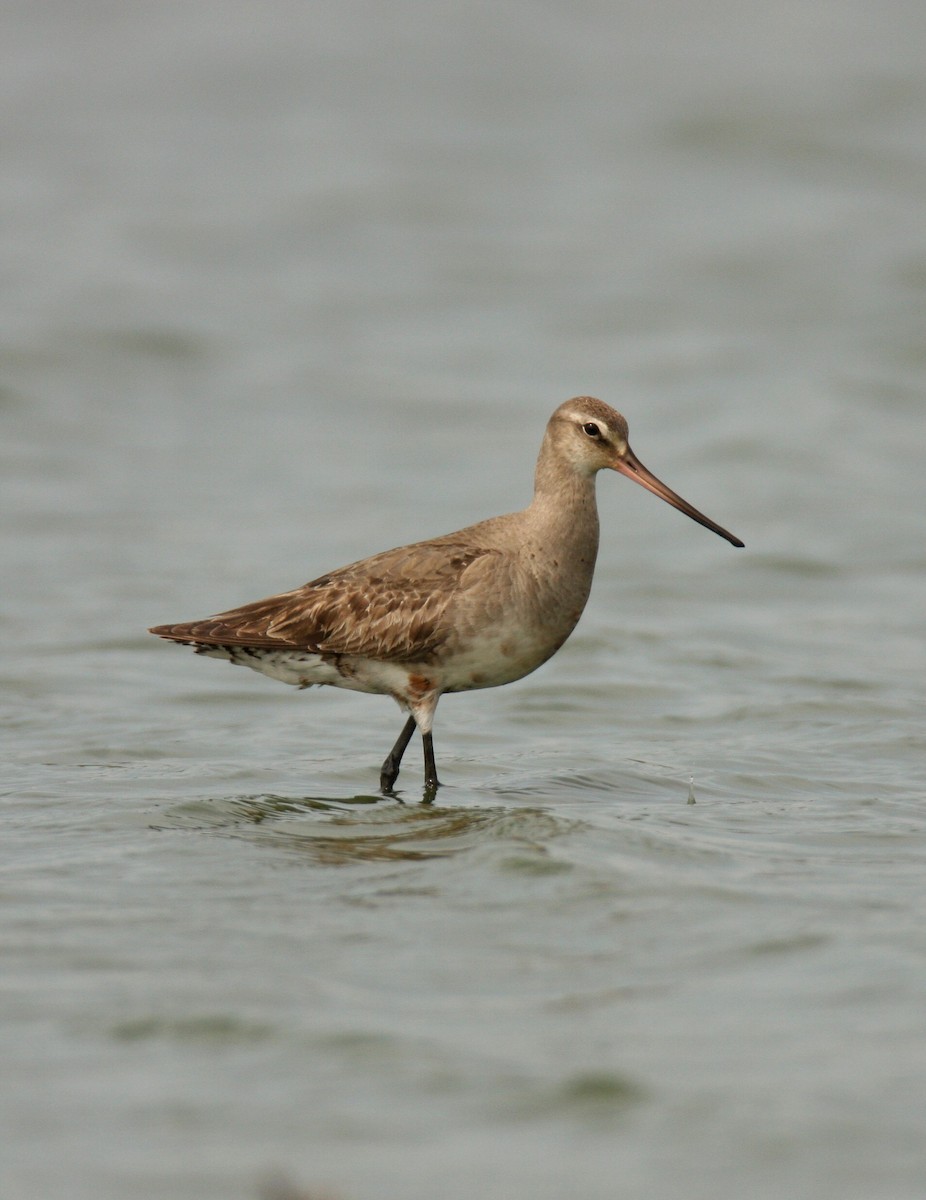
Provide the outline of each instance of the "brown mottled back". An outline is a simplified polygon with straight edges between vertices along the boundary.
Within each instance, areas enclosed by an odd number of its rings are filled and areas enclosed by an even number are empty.
[[[257,649],[290,649],[369,657],[384,661],[426,660],[444,644],[451,628],[443,618],[452,602],[466,586],[465,571],[479,559],[498,558],[498,550],[474,546],[451,536],[391,550],[326,574],[290,592],[274,595],[198,621],[154,627],[151,632],[168,639],[200,646],[236,646]]]

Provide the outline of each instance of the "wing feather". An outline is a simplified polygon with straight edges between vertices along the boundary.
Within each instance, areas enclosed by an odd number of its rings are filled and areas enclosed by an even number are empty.
[[[427,661],[445,642],[451,630],[448,610],[467,583],[466,574],[481,576],[500,552],[490,547],[476,547],[452,536],[391,550],[324,575],[296,589],[270,597],[197,621],[153,627],[151,632],[165,638],[189,644],[208,646],[228,645],[260,649],[292,649],[375,658],[381,660]]]

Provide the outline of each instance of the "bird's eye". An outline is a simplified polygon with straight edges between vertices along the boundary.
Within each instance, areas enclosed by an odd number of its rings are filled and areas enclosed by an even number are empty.
[[[601,435],[599,427],[597,424],[590,422],[582,425],[583,432],[593,439],[600,439]]]

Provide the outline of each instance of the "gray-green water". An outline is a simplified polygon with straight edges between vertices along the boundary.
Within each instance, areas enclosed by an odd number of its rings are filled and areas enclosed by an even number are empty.
[[[926,830],[924,448],[926,265],[926,16],[920,3],[575,3],[437,6],[420,3],[15,3],[5,5],[2,59],[0,375],[2,811],[0,907],[0,1193],[18,1200],[253,1200],[274,1173],[346,1200],[912,1199],[926,1193]],[[432,807],[419,805],[419,745],[410,748],[399,804],[375,796],[376,771],[402,720],[390,701],[329,691],[301,693],[156,641],[143,630],[285,589],[353,558],[523,505],[544,423],[556,403],[586,391],[625,411],[637,453],[660,477],[748,543],[738,552],[617,476],[599,480],[603,546],[591,602],[577,633],[552,663],[518,686],[443,700],[435,733],[444,787]]]

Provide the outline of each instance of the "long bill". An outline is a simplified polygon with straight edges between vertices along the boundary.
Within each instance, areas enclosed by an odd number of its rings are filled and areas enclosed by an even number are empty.
[[[673,491],[648,470],[637,458],[628,445],[623,455],[613,462],[613,469],[639,484],[695,521],[727,540],[735,547],[744,548],[744,543],[739,539],[704,515]]]

